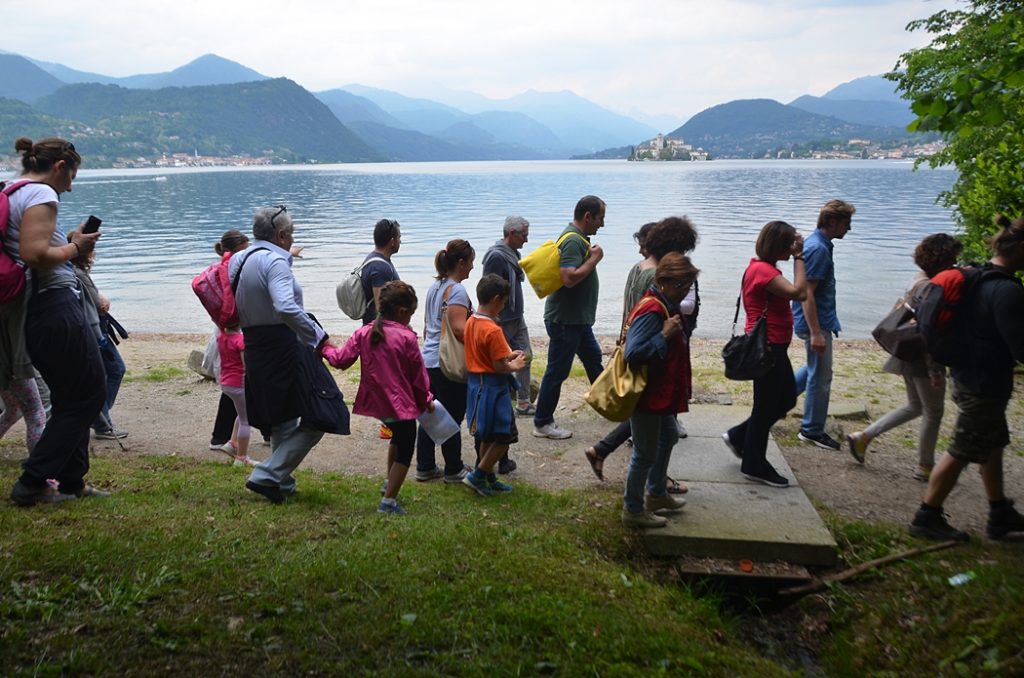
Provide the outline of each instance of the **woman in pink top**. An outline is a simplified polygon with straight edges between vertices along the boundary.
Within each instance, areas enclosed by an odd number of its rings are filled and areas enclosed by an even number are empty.
[[[756,257],[751,260],[743,276],[742,299],[746,314],[745,332],[749,332],[765,313],[770,348],[775,357],[774,368],[753,382],[753,405],[750,417],[721,435],[727,446],[742,461],[741,471],[748,479],[774,487],[788,487],[789,480],[777,473],[766,459],[767,440],[771,427],[796,404],[796,389],[793,371],[787,352],[793,333],[793,319],[790,302],[806,298],[806,282],[803,255],[803,239],[791,225],[781,221],[771,221],[762,228],[755,246]],[[777,267],[778,261],[788,260],[792,256],[794,260],[794,283],[787,281]]]
[[[219,448],[234,459],[236,465],[248,465],[253,466],[257,463],[246,454],[250,438],[250,428],[247,417],[244,383],[245,370],[244,365],[244,339],[239,327],[235,325],[218,333],[217,342],[220,358],[220,372],[219,379],[222,392],[231,399],[237,414],[234,424],[231,439]]]
[[[408,325],[417,307],[417,299],[414,289],[406,283],[397,280],[386,283],[380,290],[378,319],[372,324],[358,329],[342,347],[325,344],[321,352],[332,366],[346,370],[359,358],[361,366],[361,378],[353,408],[353,413],[378,418],[392,430],[387,459],[387,478],[384,488],[384,497],[377,508],[380,513],[405,515],[406,511],[397,501],[397,495],[406,476],[414,453],[416,437],[416,418],[425,411],[433,411],[434,407],[426,369],[419,347],[417,335]]]

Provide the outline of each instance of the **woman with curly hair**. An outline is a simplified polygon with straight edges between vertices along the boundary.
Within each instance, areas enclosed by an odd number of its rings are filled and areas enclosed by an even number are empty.
[[[907,403],[882,417],[863,431],[847,435],[848,450],[858,463],[864,464],[867,449],[872,440],[882,433],[922,416],[918,441],[918,464],[914,474],[915,479],[927,482],[934,464],[934,453],[944,409],[946,385],[945,367],[933,361],[926,354],[914,361],[905,361],[891,355],[883,367],[886,372],[902,376],[906,387]],[[955,265],[964,246],[951,235],[939,233],[927,236],[914,250],[914,260],[920,269],[906,294],[906,299],[912,299],[934,275]]]

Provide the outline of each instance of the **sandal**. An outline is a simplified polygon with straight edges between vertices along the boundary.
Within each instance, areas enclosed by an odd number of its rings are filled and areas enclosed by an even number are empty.
[[[603,472],[603,459],[599,457],[593,447],[589,447],[584,450],[585,456],[591,467],[594,474],[600,481],[604,481]],[[593,449],[593,454],[590,453]]]
[[[667,483],[666,492],[669,494],[684,494],[690,490],[686,485],[675,480],[670,477],[667,477]]]

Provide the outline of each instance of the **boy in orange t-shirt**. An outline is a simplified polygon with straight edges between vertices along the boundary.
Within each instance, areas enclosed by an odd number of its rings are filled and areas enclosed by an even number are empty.
[[[511,351],[497,318],[507,302],[510,291],[509,283],[501,276],[489,274],[482,277],[477,286],[478,308],[467,320],[464,331],[464,340],[468,379],[467,419],[469,431],[479,442],[479,456],[476,468],[463,479],[463,483],[482,496],[488,496],[496,492],[511,492],[512,486],[498,480],[494,470],[498,462],[506,453],[510,444],[518,441],[511,397],[517,385],[512,374],[524,367],[526,360],[523,350]]]

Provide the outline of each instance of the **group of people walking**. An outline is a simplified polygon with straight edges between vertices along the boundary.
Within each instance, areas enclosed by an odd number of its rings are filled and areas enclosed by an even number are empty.
[[[499,477],[517,468],[508,451],[518,440],[517,418],[532,418],[533,436],[565,441],[573,434],[554,419],[562,386],[578,356],[591,383],[602,373],[602,352],[593,332],[603,249],[590,239],[605,225],[606,202],[593,194],[580,199],[557,244],[559,288],[545,299],[544,319],[549,354],[535,404],[530,389],[531,344],[525,318],[521,251],[529,236],[529,221],[516,215],[506,219],[501,237],[482,257],[484,273],[472,297],[463,284],[475,266],[476,251],[465,239],[452,239],[435,256],[436,279],[424,295],[424,341],[408,326],[420,303],[416,290],[401,280],[392,258],[401,248],[401,225],[385,218],[374,227],[374,247],[358,271],[366,302],[362,327],[344,342],[336,342],[304,307],[302,289],[292,271],[295,224],[285,205],[258,209],[252,224],[252,239],[230,230],[219,244],[238,318],[219,335],[223,396],[213,443],[252,469],[245,487],[277,504],[297,491],[293,472],[326,431],[346,433],[348,421],[324,426],[325,411],[344,406],[322,379],[323,361],[344,370],[359,360],[362,376],[352,412],[378,419],[389,450],[379,512],[404,515],[397,497],[415,458],[414,480],[464,484],[481,496],[510,492],[514,488]],[[28,271],[26,292],[1,307],[0,385],[7,419],[19,411],[27,420],[30,453],[10,496],[20,506],[107,494],[87,483],[89,428],[117,437],[109,413],[124,367],[99,326],[107,304],[86,275],[100,232],[62,231],[57,227],[58,194],[70,191],[81,160],[73,145],[60,139],[18,140],[26,184],[10,195],[11,214],[3,244],[4,252]],[[945,521],[941,506],[965,465],[978,463],[991,505],[987,534],[995,538],[1024,529],[1024,519],[1003,492],[1002,450],[1009,441],[1006,413],[1015,362],[1024,361],[1024,289],[1013,275],[1024,269],[1024,219],[1001,218],[988,267],[1006,273],[987,282],[970,312],[976,338],[966,367],[953,369],[953,397],[960,411],[948,454],[933,461],[946,381],[942,368],[927,359],[912,363],[890,360],[885,369],[905,377],[908,404],[845,440],[853,457],[863,464],[868,446],[880,433],[924,413],[915,476],[930,483],[910,530],[927,538],[966,539]],[[773,220],[762,227],[740,285],[748,331],[764,317],[774,367],[753,381],[753,404],[749,417],[723,433],[724,444],[740,460],[739,472],[754,481],[782,489],[790,484],[765,458],[770,428],[806,393],[799,438],[826,450],[842,449],[825,431],[832,378],[832,344],[840,329],[835,300],[834,242],[849,233],[855,208],[847,202],[832,199],[821,208],[816,229],[805,239],[788,223]],[[677,415],[687,411],[692,389],[689,340],[699,311],[698,270],[689,258],[697,243],[697,229],[683,216],[643,225],[636,235],[642,260],[629,272],[624,295],[622,343],[626,362],[634,369],[647,368],[646,387],[630,419],[584,452],[599,480],[606,457],[631,437],[634,444],[624,491],[622,523],[631,528],[658,528],[685,505],[686,486],[667,477],[671,452],[686,431]],[[926,237],[914,253],[922,272],[915,286],[955,263],[961,249],[951,235]],[[438,442],[416,420],[435,411],[440,402],[460,430]],[[259,428],[270,439],[271,455],[258,463],[247,454],[250,427]],[[35,369],[49,390],[52,409],[48,420],[33,401]],[[787,351],[794,334],[805,343],[806,363],[794,373]],[[462,427],[474,438],[475,460],[467,464],[462,451]],[[778,267],[792,259],[792,280]]]

